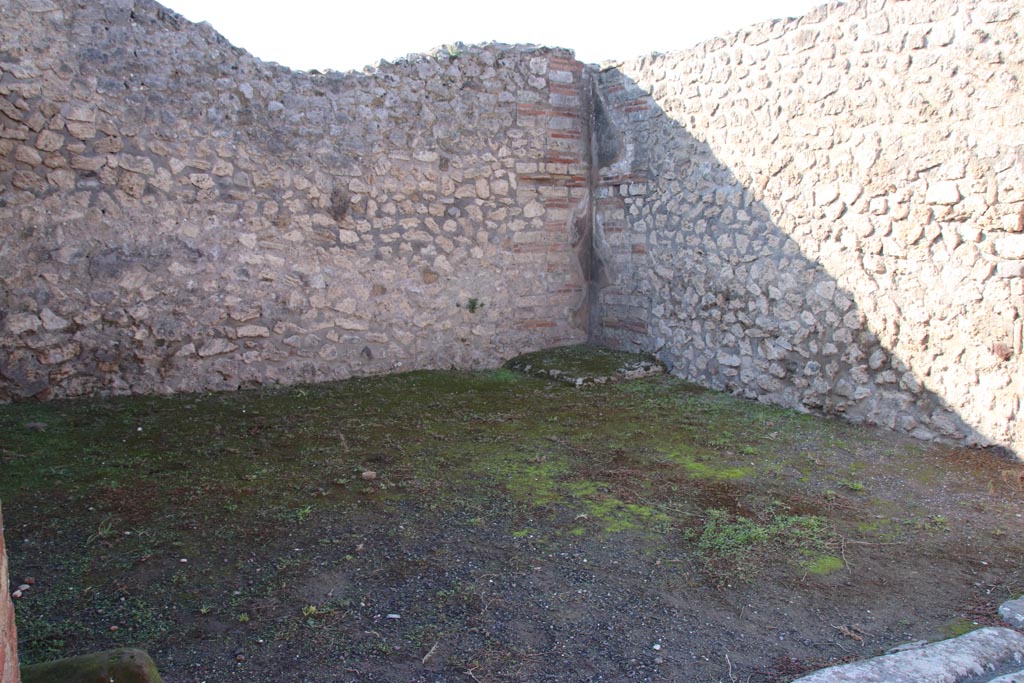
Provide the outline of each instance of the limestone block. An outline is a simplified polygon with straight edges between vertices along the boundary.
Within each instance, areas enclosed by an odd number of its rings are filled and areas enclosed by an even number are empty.
[[[995,240],[995,249],[997,254],[1001,257],[1007,259],[1024,259],[1024,233],[1019,234],[1008,235]]]
[[[371,191],[371,186],[359,178],[354,178],[349,181],[348,186],[349,191],[356,194],[369,194]]]
[[[65,191],[74,190],[76,183],[76,176],[74,172],[66,169],[56,169],[46,175],[47,182]]]
[[[40,314],[40,318],[44,329],[51,332],[56,331],[62,331],[68,328],[71,323],[66,319],[61,317],[48,308],[44,308]]]
[[[723,351],[717,354],[717,360],[722,366],[731,367],[739,367],[742,363],[742,359],[737,355],[728,353]]]
[[[128,171],[144,175],[152,175],[155,171],[155,167],[153,161],[147,157],[128,155],[117,155],[118,165],[119,167]]]
[[[5,322],[6,328],[10,334],[19,335],[28,332],[35,332],[41,327],[42,322],[39,316],[31,313],[19,313],[10,315]]]
[[[956,182],[952,181],[941,181],[929,184],[926,194],[926,200],[929,204],[948,205],[953,205],[960,201],[961,197],[960,191]]]
[[[998,277],[1006,279],[1015,278],[1024,278],[1024,260],[1003,262],[996,265],[996,273]]]
[[[1001,229],[1007,232],[1024,232],[1024,209],[1020,213],[1004,215],[1000,220],[1000,225]]]
[[[118,179],[118,187],[127,195],[134,198],[139,198],[143,196],[147,184],[145,177],[137,173],[129,172],[123,172]]]
[[[81,351],[81,347],[78,342],[71,341],[59,345],[44,349],[39,355],[39,361],[44,365],[55,365],[72,360],[78,356]]]
[[[37,193],[41,191],[45,188],[46,182],[42,176],[30,171],[15,171],[12,176],[11,183],[15,188]]]
[[[215,338],[206,342],[199,348],[198,353],[200,357],[205,358],[222,354],[229,353],[238,349],[238,346],[225,339],[219,338]]]
[[[19,145],[15,151],[15,160],[24,164],[31,166],[39,166],[42,162],[42,157],[36,149],[27,145]]]
[[[840,190],[838,186],[834,185],[826,185],[814,189],[814,202],[815,206],[825,206],[830,204],[839,198]]]
[[[93,148],[97,153],[110,154],[116,154],[123,149],[123,144],[120,137],[115,135],[109,135],[106,137],[98,140],[93,144]]]
[[[267,327],[260,325],[244,325],[237,328],[236,333],[239,338],[268,337],[270,336],[270,331]]]
[[[523,211],[523,215],[527,218],[535,218],[544,215],[544,205],[534,199],[526,204]]]
[[[95,106],[80,103],[70,106],[64,114],[65,118],[70,121],[75,121],[95,123],[97,115],[97,111]]]
[[[215,181],[206,173],[191,173],[188,177],[191,184],[201,190],[208,190],[215,187]]]
[[[66,127],[70,135],[81,140],[89,140],[95,137],[97,132],[96,125],[90,122],[74,121],[70,120],[66,122]]]
[[[73,169],[95,172],[100,170],[105,165],[107,160],[106,156],[86,156],[77,154],[72,156],[70,164]]]

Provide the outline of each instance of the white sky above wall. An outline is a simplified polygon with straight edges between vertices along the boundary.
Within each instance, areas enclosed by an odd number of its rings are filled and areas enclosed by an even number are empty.
[[[358,70],[383,58],[390,61],[458,41],[469,44],[482,42],[529,43],[575,49],[578,60],[592,63],[688,48],[703,40],[770,19],[803,15],[823,0],[576,0],[516,0],[506,3],[491,3],[478,0],[372,2],[367,0],[162,0],[163,4],[194,22],[207,21],[231,42],[262,59],[298,69]]]

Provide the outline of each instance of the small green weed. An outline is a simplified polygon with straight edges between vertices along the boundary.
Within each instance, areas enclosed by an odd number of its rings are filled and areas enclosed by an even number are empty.
[[[98,541],[104,541],[114,537],[118,533],[114,530],[111,517],[107,516],[99,524],[96,531],[86,539],[86,545],[90,545]]]
[[[470,313],[474,313],[483,308],[485,304],[475,297],[472,297],[467,300],[465,307]],[[461,303],[457,303],[456,306],[461,307]]]
[[[949,532],[949,526],[948,519],[942,515],[934,515],[924,519],[909,519],[904,521],[903,524],[910,527],[918,531],[941,532]]]
[[[305,622],[308,627],[316,627],[316,618],[327,613],[330,610],[323,610],[316,605],[307,605],[302,608],[302,613],[305,618]]]

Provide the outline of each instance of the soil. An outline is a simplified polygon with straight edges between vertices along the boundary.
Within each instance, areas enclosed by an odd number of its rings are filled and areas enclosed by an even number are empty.
[[[665,376],[578,387],[503,370],[480,372],[418,372],[321,385],[212,394],[31,403],[0,406],[0,483],[13,582],[31,575],[36,581],[16,605],[23,664],[123,646],[143,647],[154,657],[165,681],[364,681],[482,683],[489,681],[785,681],[824,665],[871,656],[908,641],[939,639],[998,622],[996,607],[1024,592],[1024,463],[984,450],[929,444],[873,429],[736,399]]]

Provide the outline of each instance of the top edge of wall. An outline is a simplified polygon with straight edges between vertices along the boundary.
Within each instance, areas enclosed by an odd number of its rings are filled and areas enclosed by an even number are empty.
[[[864,8],[867,0],[852,0],[848,3],[834,0],[814,7],[805,14],[797,17],[783,17],[755,23],[728,33],[701,41],[690,47],[682,47],[664,52],[653,52],[640,55],[624,60],[606,60],[599,65],[602,70],[614,69],[624,65],[642,63],[647,61],[654,62],[686,55],[711,53],[723,47],[739,44],[758,45],[780,36],[801,25],[822,23],[840,11],[846,16],[851,16]]]
[[[252,60],[255,64],[285,72],[321,76],[371,75],[387,71],[391,68],[417,64],[424,61],[453,60],[463,56],[509,53],[533,53],[556,56],[571,60],[576,60],[574,50],[562,47],[531,44],[510,44],[493,41],[473,44],[459,42],[436,47],[424,53],[410,53],[398,59],[392,60],[381,59],[360,69],[342,70],[330,69],[297,69],[259,58],[244,48],[234,45],[213,26],[208,22],[195,23],[155,0],[96,0],[98,4],[103,5],[112,10],[123,12],[133,23],[159,23],[164,30],[192,31],[200,35],[212,44],[230,47],[239,58]],[[60,0],[22,0],[21,4],[30,12],[42,12],[59,10],[64,3]]]

